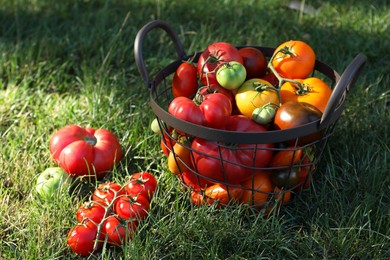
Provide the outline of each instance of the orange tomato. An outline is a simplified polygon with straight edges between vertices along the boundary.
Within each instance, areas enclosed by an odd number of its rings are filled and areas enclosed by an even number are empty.
[[[274,155],[271,160],[269,167],[279,167],[284,166],[289,167],[290,165],[294,165],[298,163],[302,157],[303,151],[302,149],[297,149],[292,146],[291,146],[284,149],[286,150],[281,150]]]
[[[211,205],[215,202],[218,202],[218,207],[229,204],[231,202],[239,202],[244,190],[240,188],[234,187],[228,187],[222,184],[215,184],[208,187],[204,191],[204,196],[196,191],[192,191],[190,199],[194,205],[207,205],[207,204]]]
[[[301,84],[300,85],[289,82],[285,82],[281,87],[280,92],[282,103],[289,102],[287,101],[302,102],[309,103],[317,108],[323,113],[325,109],[329,99],[332,93],[330,86],[320,79],[313,77],[303,79],[294,79]]]
[[[277,187],[275,187],[274,192],[274,197],[278,203],[280,203],[285,204],[291,200],[291,191],[286,191]]]
[[[242,186],[250,190],[244,190],[243,194],[240,200],[241,203],[246,203],[252,206],[257,207],[262,207],[268,200],[269,195],[272,191],[274,187],[270,179],[268,171],[258,171],[253,177],[242,183]]]
[[[307,78],[314,69],[316,57],[313,49],[305,42],[299,41],[290,40],[279,45],[275,50],[274,54],[275,54],[272,64],[275,69],[281,77],[290,79],[301,78]]]
[[[190,171],[191,168],[192,170],[191,151],[188,149],[186,144],[179,143],[175,143],[168,157],[168,167],[170,171],[174,174],[180,174],[186,171]]]

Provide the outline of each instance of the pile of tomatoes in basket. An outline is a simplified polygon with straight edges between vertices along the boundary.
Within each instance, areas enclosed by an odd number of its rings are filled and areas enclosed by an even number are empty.
[[[157,181],[152,173],[146,172],[139,172],[132,175],[124,185],[114,182],[108,182],[102,183],[94,190],[90,200],[81,205],[76,213],[76,218],[79,223],[69,231],[67,243],[72,250],[79,255],[84,256],[88,256],[102,247],[105,242],[114,246],[121,246],[131,239],[141,221],[145,219],[149,211],[152,199],[157,187]]]
[[[259,48],[249,46],[238,48],[227,42],[216,42],[209,45],[200,55],[197,62],[190,60],[182,62],[173,75],[172,84],[172,97],[167,110],[172,116],[191,123],[214,129],[243,132],[262,132],[294,128],[320,119],[332,92],[331,87],[321,79],[313,76],[316,58],[314,51],[306,42],[292,40],[283,43],[275,49],[271,57],[267,58]],[[281,144],[237,144],[236,139],[234,147],[214,141],[188,135],[161,122],[160,127],[166,127],[160,144],[168,159],[168,165],[171,172],[178,175],[184,184],[192,189],[191,201],[195,204],[210,204],[217,201],[221,204],[225,204],[233,200],[254,205],[263,205],[271,194],[275,200],[283,194],[282,202],[290,200],[290,192],[300,190],[308,186],[310,174],[314,167],[310,162],[312,155],[305,146],[320,138],[317,134],[304,138],[283,143],[283,149],[277,149]],[[263,169],[254,173],[253,168]]]

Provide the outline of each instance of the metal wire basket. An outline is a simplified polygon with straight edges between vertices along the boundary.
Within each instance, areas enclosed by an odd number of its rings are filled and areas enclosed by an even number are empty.
[[[275,201],[289,201],[283,197],[296,194],[302,189],[308,187],[328,141],[332,134],[336,123],[344,109],[345,97],[359,75],[366,61],[366,57],[362,53],[356,56],[341,75],[323,62],[316,60],[313,75],[329,80],[333,91],[321,119],[312,122],[301,126],[284,130],[274,130],[262,132],[234,131],[215,129],[195,124],[176,118],[166,111],[173,98],[171,87],[172,77],[176,70],[183,60],[189,60],[175,31],[166,22],[159,20],[154,20],[142,27],[135,38],[134,51],[135,59],[138,69],[150,92],[150,105],[158,121],[162,134],[162,146],[172,154],[177,164],[182,166],[178,175],[183,185],[199,196],[192,200],[196,205],[199,201],[212,203],[216,200],[219,205],[225,204],[234,200],[241,201],[242,192],[247,195],[246,202],[254,206],[274,205]],[[162,69],[151,79],[145,65],[142,48],[146,34],[156,28],[162,29],[168,34],[174,45],[177,55],[177,59]],[[264,173],[268,174],[282,169],[288,173],[287,181],[297,168],[300,174],[298,181],[291,185],[280,183],[276,186],[273,182],[272,188],[263,189],[255,183],[257,176]],[[256,156],[260,155],[264,156],[269,155],[273,156],[283,151],[289,152],[292,157],[290,164],[281,166],[259,165],[256,161]],[[179,142],[174,134],[171,133],[173,128],[183,135],[200,140],[206,140],[214,145],[211,151],[199,151],[190,144]],[[200,168],[197,164],[193,163],[198,158],[207,159],[220,166],[221,175],[207,174],[207,167]],[[226,157],[228,152],[235,153],[245,153],[254,156],[250,163],[241,163]],[[216,199],[212,197],[215,193],[206,191],[205,183],[211,186],[218,185],[222,190],[226,190],[227,198],[220,196]],[[177,143],[188,151],[191,161],[184,160],[171,148]],[[239,182],[230,180],[234,170],[241,169],[237,174],[245,176],[244,181],[250,185],[244,185]],[[267,58],[273,55],[274,48],[258,46],[250,46],[261,50]],[[301,145],[303,138],[318,133],[318,137]],[[298,162],[294,160],[294,156],[303,151],[303,155]],[[195,55],[194,62],[198,61],[201,51]],[[242,190],[241,195],[236,197],[236,189]],[[258,194],[262,198],[257,202]],[[192,182],[188,182],[188,177],[191,177]],[[238,49],[246,46],[237,46]]]

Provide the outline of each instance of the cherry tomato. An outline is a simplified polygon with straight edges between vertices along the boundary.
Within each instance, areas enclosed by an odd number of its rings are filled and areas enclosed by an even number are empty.
[[[280,91],[281,98],[283,103],[290,101],[299,102],[303,102],[308,103],[316,107],[323,113],[330,97],[332,93],[332,89],[323,81],[319,78],[311,77],[312,78],[300,79],[296,79],[294,80],[300,83],[300,85],[289,82],[286,82],[281,86]]]
[[[104,222],[102,229],[102,233],[106,235],[107,235],[107,242],[110,244],[114,245],[119,246],[123,245],[132,238],[133,235],[136,231],[138,223],[135,221],[126,221],[122,220],[116,215],[110,215]]]
[[[246,181],[242,183],[242,186],[246,188],[244,191],[240,201],[242,203],[246,203],[257,208],[263,206],[267,203],[269,195],[272,191],[274,187],[270,179],[269,172],[265,171],[259,171],[254,174],[253,178],[250,178]]]
[[[222,64],[218,69],[216,73],[216,78],[219,84],[223,87],[227,89],[232,90],[236,89],[241,86],[241,84],[245,81],[246,77],[246,70],[244,66],[240,63],[235,61],[230,61],[232,62],[227,62]]]
[[[108,206],[113,200],[125,194],[125,191],[122,186],[114,182],[107,182],[100,184],[94,191],[92,196],[92,200],[99,203],[104,206]]]
[[[128,195],[120,197],[116,200],[114,207],[115,207],[115,211],[119,216],[125,220],[129,220],[132,219],[136,220],[140,220],[144,219],[147,215],[150,207],[150,203],[147,197],[141,195],[137,195],[136,197],[129,196]]]
[[[180,65],[176,70],[175,75],[174,73],[172,84],[172,88],[173,96],[176,97],[182,96],[190,98],[192,98],[195,94],[197,92],[198,86],[197,70],[195,66],[190,62],[184,62],[180,64]]]
[[[216,71],[219,66],[223,63],[232,61],[236,61],[243,64],[243,60],[236,47],[226,42],[216,42],[209,45],[201,54],[198,60],[197,67],[198,73],[200,80],[203,85],[208,86],[214,84],[218,84],[216,77]]]
[[[93,253],[100,249],[103,245],[104,237],[102,233],[98,236],[97,229],[97,225],[90,223],[86,222],[80,223],[74,227],[69,231],[67,239],[67,243],[71,250],[78,255],[83,256],[88,256]],[[95,248],[95,244],[96,238],[98,241]]]
[[[226,123],[227,119],[232,113],[232,105],[229,99],[224,95],[220,93],[213,93],[203,96],[201,95],[199,100],[194,101],[188,98],[184,97],[178,97],[173,100],[170,104],[168,108],[168,112],[174,116],[178,118],[192,123],[209,127],[223,129]]]
[[[94,201],[87,201],[89,202],[84,202],[78,209],[76,213],[76,219],[81,223],[84,219],[88,219],[96,223],[96,224],[100,224],[104,217],[106,212],[106,208],[101,205],[101,204]]]
[[[315,107],[307,103],[301,102],[294,102],[290,101],[283,104],[277,111],[274,120],[274,125],[275,129],[280,130],[297,127],[314,121],[320,120],[323,114]],[[298,143],[299,147],[309,143],[314,141],[320,139],[322,133],[319,131],[304,137],[299,138]],[[289,143],[294,145],[296,140],[291,140]]]
[[[256,108],[261,107],[269,103],[278,105],[279,103],[278,93],[270,83],[264,80],[258,78],[254,78],[246,81],[239,87],[235,97],[237,107],[241,114],[251,118],[253,112]]]
[[[243,60],[243,64],[246,70],[247,74],[246,79],[259,78],[263,76],[265,74],[267,66],[267,62],[266,58],[261,50],[258,49],[253,47],[244,47],[240,49],[239,50],[239,54],[242,56]]]
[[[274,53],[277,53],[272,61],[272,65],[281,77],[291,79],[302,79],[307,78],[314,69],[316,57],[313,49],[305,42],[299,41],[290,40],[281,44],[275,49]]]
[[[157,181],[155,177],[151,173],[147,172],[139,172],[132,175],[129,180],[125,185],[125,191],[127,195],[134,197],[140,195],[146,197],[150,202],[157,188]]]

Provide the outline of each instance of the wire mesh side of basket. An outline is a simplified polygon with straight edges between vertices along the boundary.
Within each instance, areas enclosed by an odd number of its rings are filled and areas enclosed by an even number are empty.
[[[177,136],[171,132],[172,128],[176,128],[175,122],[168,127],[166,123],[173,117],[167,111],[168,105],[173,99],[171,84],[173,74],[182,61],[175,61],[159,72],[152,83],[151,92],[151,105],[159,122],[160,129],[163,135],[162,140],[162,145],[172,154],[177,165],[184,165],[184,169],[180,169],[178,176],[183,186],[194,192],[197,192],[205,196],[205,186],[217,183],[226,188],[230,202],[234,199],[229,190],[234,188],[241,189],[245,192],[250,192],[254,198],[255,194],[266,194],[268,203],[272,205],[276,199],[283,201],[283,197],[289,193],[297,193],[304,188],[308,187],[317,168],[328,140],[332,134],[337,120],[332,123],[317,133],[321,134],[314,140],[309,141],[302,145],[301,140],[306,136],[297,134],[291,140],[281,132],[277,133],[280,140],[274,140],[272,136],[268,143],[274,143],[273,147],[262,147],[261,144],[255,143],[248,147],[244,148],[240,148],[238,140],[234,140],[234,146],[224,140],[219,140],[215,137],[213,141],[219,151],[213,154],[197,151],[190,146],[177,140]],[[225,172],[230,166],[235,166],[243,168],[246,173],[246,180],[254,180],[257,174],[264,172],[270,173],[281,170],[286,171],[292,174],[296,169],[308,171],[305,177],[293,185],[279,184],[277,193],[274,189],[265,191],[256,187],[243,186],[242,183],[229,181],[227,175],[232,173]],[[264,152],[265,150],[273,155],[282,151],[289,151],[296,154],[301,149],[304,155],[299,162],[292,162],[286,165],[275,167],[271,167],[268,165],[259,166],[254,163],[244,164],[230,161],[224,157],[221,151],[225,149],[237,153],[250,150],[253,154]],[[193,163],[199,155],[220,163],[222,171],[222,177],[216,178],[211,174],[206,174],[197,168],[197,164]],[[330,81],[329,85],[333,86],[335,82],[339,77],[337,73],[327,66],[317,62],[317,67],[314,74]],[[188,150],[191,158],[191,163],[181,158],[175,152],[173,148],[175,144],[179,145]],[[183,122],[184,128],[181,132],[187,133],[185,127],[191,131],[194,126],[187,122]],[[184,136],[197,137],[196,131],[190,135],[184,133]],[[216,133],[219,130],[205,129],[206,132]],[[271,49],[266,49],[267,57],[271,53]],[[246,144],[254,139],[253,138],[245,141]],[[191,184],[188,180],[188,176],[191,176]],[[251,205],[255,207],[253,198]],[[342,98],[340,105],[345,101]],[[288,141],[288,147],[286,147],[286,141]],[[257,161],[254,157],[252,162]],[[257,136],[262,135],[257,132]]]

